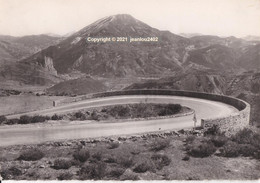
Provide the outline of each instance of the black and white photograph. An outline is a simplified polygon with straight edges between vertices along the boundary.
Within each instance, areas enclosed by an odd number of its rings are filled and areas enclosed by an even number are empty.
[[[167,181],[171,182],[188,181],[250,181],[259,182],[260,178],[260,0],[0,0],[0,182],[35,181],[76,182],[105,181]]]

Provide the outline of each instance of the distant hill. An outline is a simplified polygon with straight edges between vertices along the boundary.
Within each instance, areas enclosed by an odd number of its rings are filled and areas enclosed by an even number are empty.
[[[185,59],[183,64],[185,65],[194,64],[206,67],[207,68],[213,68],[217,70],[231,70],[229,69],[238,70],[239,68],[236,63],[237,57],[237,56],[236,52],[232,49],[226,46],[215,44],[216,45],[211,45],[203,48],[192,50],[188,52]]]
[[[221,94],[225,93],[226,89],[225,85],[227,81],[227,78],[221,74],[213,72],[214,71],[205,71],[207,70],[202,71],[195,69],[190,69],[184,72],[182,71],[170,77],[167,77],[156,80],[152,80],[144,82],[139,83],[135,83],[125,88],[126,90],[131,89],[166,89],[183,90],[194,91],[212,93]]]
[[[240,66],[248,70],[259,70],[260,68],[260,42],[259,44],[248,47],[243,50],[243,54],[239,57],[238,62]]]
[[[37,35],[18,37],[0,35],[0,64],[4,62],[13,61],[17,61],[29,56],[49,46],[57,43],[60,38],[58,37],[54,37],[46,35]]]
[[[74,95],[74,94],[78,95],[92,93],[102,92],[106,91],[107,88],[106,87],[103,83],[93,79],[89,77],[84,77],[80,78],[61,82],[47,89],[47,91],[49,94],[62,95]]]
[[[29,85],[38,86],[36,85],[43,86],[50,85],[62,81],[62,79],[54,73],[44,69],[42,67],[38,66],[34,66],[17,62],[19,63],[9,63],[5,64],[0,67],[0,86],[1,88],[7,85],[9,85],[13,83],[13,87],[14,89],[19,86],[20,87],[24,85]]]
[[[260,36],[256,36],[248,35],[250,36],[246,36],[241,39],[243,39],[249,41],[260,41]]]

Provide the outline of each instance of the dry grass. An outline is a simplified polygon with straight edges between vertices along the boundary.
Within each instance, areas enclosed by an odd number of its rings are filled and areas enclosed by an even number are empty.
[[[221,157],[214,155],[202,158],[191,157],[186,161],[181,160],[186,156],[183,140],[186,136],[179,137],[167,137],[169,144],[164,148],[156,152],[151,150],[151,142],[160,140],[156,138],[151,138],[144,140],[140,138],[134,141],[131,140],[121,141],[120,146],[113,149],[108,149],[109,142],[86,143],[86,145],[80,145],[76,140],[72,142],[70,146],[56,146],[49,144],[5,147],[0,149],[1,156],[6,158],[0,158],[1,172],[4,172],[5,177],[17,180],[25,179],[30,180],[42,179],[45,180],[77,180],[81,179],[110,180],[136,180],[140,179],[149,180],[175,180],[198,179],[202,180],[207,179],[255,179],[260,178],[259,173],[259,164],[257,160],[244,157],[240,157],[232,158],[232,164],[226,164],[231,158]],[[22,163],[16,160],[22,152],[32,148],[37,148],[45,154],[43,158],[36,161],[25,161]],[[82,152],[79,154],[85,154],[86,149],[90,155],[81,162],[75,161],[73,157],[76,152]],[[58,163],[57,159],[66,161],[64,166],[64,162],[60,163],[62,168],[53,169],[53,165]],[[15,167],[18,169],[10,169],[10,167]],[[64,167],[69,169],[64,171]],[[69,161],[69,166],[66,165]]]

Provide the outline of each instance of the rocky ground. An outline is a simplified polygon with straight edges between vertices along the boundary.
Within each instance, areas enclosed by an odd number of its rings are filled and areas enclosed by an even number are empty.
[[[259,174],[260,166],[259,161],[253,158],[240,156],[234,157],[224,157],[219,155],[220,153],[219,149],[208,156],[202,157],[191,156],[187,151],[191,138],[194,143],[203,142],[202,131],[186,131],[182,130],[177,132],[171,131],[138,135],[92,139],[73,140],[58,142],[51,142],[35,145],[24,145],[4,147],[0,148],[0,155],[1,174],[4,179],[27,180],[53,180],[57,179],[62,180],[82,179],[107,180],[200,180],[223,179],[233,180],[242,179],[252,180],[253,179],[260,179]]]

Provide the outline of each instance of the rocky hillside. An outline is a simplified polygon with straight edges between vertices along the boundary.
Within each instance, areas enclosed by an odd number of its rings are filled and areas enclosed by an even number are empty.
[[[84,78],[80,78],[61,82],[47,89],[47,93],[57,95],[79,95],[91,93],[103,92],[107,90],[106,86],[103,83],[93,79],[90,77],[82,77]]]
[[[195,69],[187,69],[189,70],[179,72],[174,75],[170,77],[167,77],[156,80],[150,80],[145,82],[137,83],[131,85],[125,88],[126,89],[166,89],[183,90],[194,91],[211,93],[220,94],[224,94],[226,90],[225,83],[227,82],[227,78],[224,76],[218,73],[208,70],[207,72],[206,70],[202,71]]]
[[[4,62],[13,61],[17,61],[27,57],[41,50],[42,49],[46,48],[51,45],[56,44],[60,39],[59,37],[55,37],[44,35],[36,35],[19,37],[7,36],[0,35],[0,64]]]

